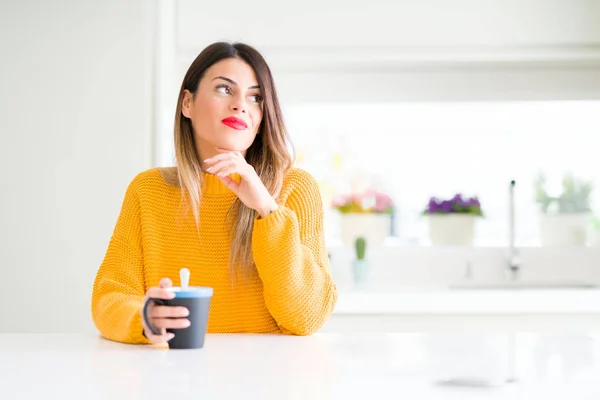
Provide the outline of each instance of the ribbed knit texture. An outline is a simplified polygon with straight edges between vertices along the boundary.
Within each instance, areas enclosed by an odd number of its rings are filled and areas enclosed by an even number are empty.
[[[311,175],[300,169],[292,169],[285,178],[278,209],[264,218],[255,218],[252,239],[252,251],[258,273],[244,284],[233,285],[228,266],[230,243],[226,214],[237,197],[216,176],[205,174],[200,209],[200,228],[199,235],[192,212],[183,213],[181,206],[181,190],[176,186],[167,183],[159,169],[151,169],[136,176],[127,188],[123,205],[104,259],[97,273],[92,295],[92,316],[98,330],[108,339],[129,343],[149,343],[143,335],[139,312],[146,290],[152,286],[157,286],[163,277],[169,277],[175,285],[179,285],[179,270],[184,267],[191,270],[190,285],[214,287],[214,293],[209,314],[208,333],[278,333],[302,335],[312,334],[320,328],[331,314],[337,299],[337,289],[330,275],[328,260],[323,234],[323,208],[317,184]]]

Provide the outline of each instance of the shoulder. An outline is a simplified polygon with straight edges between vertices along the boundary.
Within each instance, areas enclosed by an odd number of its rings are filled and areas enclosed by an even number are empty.
[[[176,186],[178,185],[177,171],[177,167],[154,167],[156,168],[151,168],[138,173],[131,182],[131,185],[138,187],[143,187],[155,184],[166,184]]]
[[[318,186],[317,182],[313,175],[306,171],[300,168],[291,168],[285,176],[283,186],[310,186],[314,187],[316,185]]]
[[[152,194],[162,193],[168,190],[172,190],[178,187],[177,169],[174,167],[169,167],[165,168],[151,168],[138,173],[131,181],[127,190],[129,192],[131,192],[140,197],[152,196]]]
[[[311,191],[317,189],[318,191],[318,184],[316,180],[310,173],[305,170],[298,168],[291,168],[288,172],[284,177],[282,189],[285,191],[307,191],[305,190]]]
[[[293,168],[285,175],[280,198],[283,202],[287,202],[288,200],[303,201],[313,199],[320,202],[320,194],[318,182],[316,180],[309,172],[299,168]]]

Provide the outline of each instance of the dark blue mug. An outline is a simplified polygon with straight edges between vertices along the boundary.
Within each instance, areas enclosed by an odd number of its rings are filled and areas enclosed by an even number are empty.
[[[168,300],[153,298],[149,298],[144,305],[143,312],[143,317],[146,324],[151,331],[156,335],[161,334],[151,323],[148,317],[148,307],[153,303],[158,305],[171,306],[181,306],[186,307],[189,311],[189,316],[187,317],[190,322],[190,327],[179,329],[168,329],[166,331],[175,335],[168,343],[170,349],[192,349],[203,348],[206,334],[210,306],[213,294],[213,288],[207,287],[189,287],[184,290],[179,287],[173,287],[168,289],[175,293],[175,298]]]

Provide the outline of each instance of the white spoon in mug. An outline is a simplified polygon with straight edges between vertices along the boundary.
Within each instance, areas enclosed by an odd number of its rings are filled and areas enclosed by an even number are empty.
[[[186,268],[182,268],[180,271],[180,280],[181,290],[184,291],[188,289],[190,275],[190,271]]]

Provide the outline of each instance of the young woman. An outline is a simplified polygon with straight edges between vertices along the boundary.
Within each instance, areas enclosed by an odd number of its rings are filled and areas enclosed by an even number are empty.
[[[147,298],[172,298],[169,288],[178,279],[180,268],[191,270],[190,286],[210,286],[214,289],[207,330],[212,333],[274,333],[309,335],[318,330],[330,316],[337,299],[337,288],[330,274],[323,232],[323,210],[319,189],[313,177],[305,171],[292,167],[288,138],[271,72],[263,57],[253,48],[244,44],[218,42],[205,48],[191,65],[183,80],[176,109],[174,135],[176,167],[151,169],[138,174],[128,186],[120,213],[104,259],[97,273],[92,294],[92,315],[97,328],[108,339],[128,343],[156,343],[168,341],[174,336],[165,330],[189,327],[188,311],[185,307],[150,306],[149,319],[159,335],[155,335],[143,321],[140,312]]]

